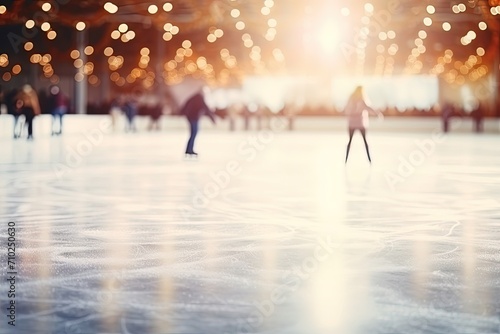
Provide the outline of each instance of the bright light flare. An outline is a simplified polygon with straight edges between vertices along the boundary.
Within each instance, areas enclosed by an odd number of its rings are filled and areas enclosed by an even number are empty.
[[[335,49],[339,42],[341,38],[341,32],[338,26],[333,22],[329,21],[324,23],[320,29],[317,36],[319,44],[324,51],[328,53],[332,53]]]
[[[115,14],[118,10],[118,6],[111,2],[106,2],[104,5],[104,9],[111,14]]]

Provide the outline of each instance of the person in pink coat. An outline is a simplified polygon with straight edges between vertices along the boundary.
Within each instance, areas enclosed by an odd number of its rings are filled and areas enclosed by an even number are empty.
[[[368,106],[364,99],[362,86],[357,86],[353,93],[351,95],[346,106],[345,111],[348,118],[349,140],[347,147],[346,157],[345,162],[347,162],[349,156],[350,148],[354,132],[359,130],[363,138],[369,163],[371,163],[371,158],[368,144],[366,138],[366,131],[369,121],[369,113],[376,115],[380,118],[384,116],[379,112]]]

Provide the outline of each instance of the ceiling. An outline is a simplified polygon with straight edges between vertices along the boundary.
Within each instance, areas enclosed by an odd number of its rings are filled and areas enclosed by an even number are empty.
[[[0,77],[6,82],[17,76],[39,74],[55,82],[62,76],[82,72],[76,80],[88,80],[93,85],[99,85],[105,76],[119,86],[138,85],[149,87],[160,78],[167,83],[175,83],[192,76],[220,85],[234,85],[247,75],[377,75],[384,76],[412,74],[438,76],[451,84],[461,84],[498,75],[499,31],[499,15],[494,15],[499,1],[473,0],[450,1],[438,0],[380,0],[343,2],[331,0],[187,0],[170,2],[150,0],[85,0],[81,1],[59,0],[44,1],[13,0],[0,2],[0,72]],[[78,22],[85,22],[85,28],[80,32],[75,28]],[[26,28],[28,19],[36,21],[34,27]]]

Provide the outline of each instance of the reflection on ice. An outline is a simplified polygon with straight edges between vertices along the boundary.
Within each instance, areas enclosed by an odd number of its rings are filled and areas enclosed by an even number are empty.
[[[19,281],[17,332],[22,333],[241,333],[491,333],[499,331],[500,269],[498,178],[500,168],[489,143],[497,138],[450,135],[427,161],[393,189],[388,185],[385,172],[397,170],[398,156],[413,150],[413,141],[425,137],[420,134],[369,134],[374,164],[368,165],[360,141],[354,141],[349,164],[344,165],[345,135],[325,133],[280,133],[251,163],[236,154],[235,148],[247,135],[215,132],[205,133],[199,147],[204,154],[198,161],[182,161],[182,152],[171,148],[184,146],[184,137],[181,133],[122,135],[111,135],[78,166],[59,179],[51,166],[64,158],[64,137],[27,143],[16,142],[15,152],[6,146],[0,147],[2,166],[0,214],[3,221],[15,220],[17,225]],[[221,170],[232,160],[240,162],[242,171],[204,205],[193,208],[193,198],[213,179],[210,174]],[[6,230],[0,230],[2,245],[6,239]],[[1,325],[0,334],[10,330]]]

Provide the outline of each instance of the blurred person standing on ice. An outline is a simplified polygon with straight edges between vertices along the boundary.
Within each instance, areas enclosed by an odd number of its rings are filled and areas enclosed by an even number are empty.
[[[62,134],[63,120],[63,116],[68,112],[69,104],[69,100],[60,89],[58,86],[55,85],[50,88],[50,95],[49,99],[52,117],[53,117],[52,122],[52,135],[58,135]],[[57,118],[59,121],[58,131],[56,131]]]
[[[33,121],[35,117],[41,113],[40,106],[37,94],[33,88],[29,85],[25,85],[22,89],[16,96],[16,106],[20,109],[22,113],[25,117],[25,123],[28,128],[28,140],[33,139]]]
[[[369,123],[368,121],[370,113],[376,115],[380,118],[383,118],[383,114],[368,106],[365,100],[362,86],[357,86],[353,93],[351,95],[346,106],[345,111],[348,118],[349,141],[347,145],[347,151],[345,160],[346,164],[349,156],[350,148],[354,132],[357,130],[361,133],[365,146],[366,151],[369,162],[371,163],[371,158],[368,144],[366,138],[366,130]]]
[[[189,137],[185,153],[187,157],[192,156],[196,157],[198,154],[194,152],[194,143],[198,132],[199,126],[199,121],[201,116],[205,115],[209,117],[214,124],[216,124],[215,115],[205,102],[205,95],[207,90],[205,87],[199,91],[187,100],[187,101],[181,109],[181,114],[186,116],[190,127],[190,137]]]

